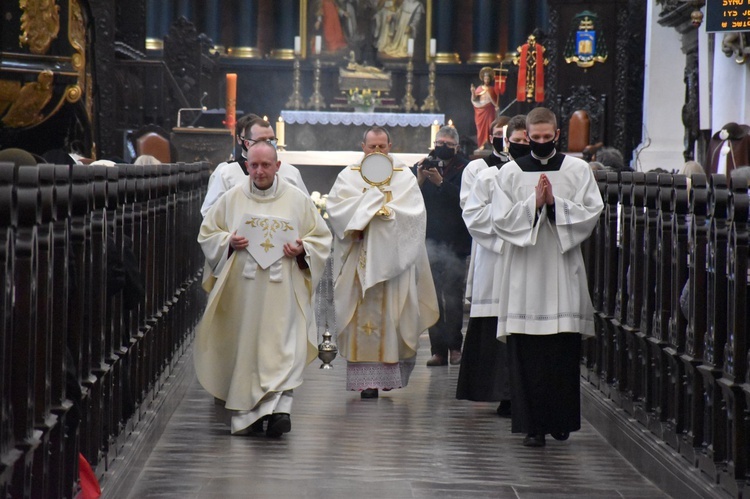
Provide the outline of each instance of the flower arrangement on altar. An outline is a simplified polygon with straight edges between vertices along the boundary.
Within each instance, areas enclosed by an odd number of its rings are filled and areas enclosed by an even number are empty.
[[[313,191],[310,195],[311,199],[316,207],[319,213],[323,219],[328,219],[328,215],[326,207],[327,200],[328,194],[321,195],[319,191]]]
[[[381,92],[379,90],[375,93],[369,89],[363,89],[355,88],[348,91],[347,102],[350,106],[357,108],[363,108],[371,111],[374,107],[383,104],[380,96]]]

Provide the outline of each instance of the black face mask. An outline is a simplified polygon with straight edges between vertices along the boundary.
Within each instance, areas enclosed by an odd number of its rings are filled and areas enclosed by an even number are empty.
[[[456,152],[454,148],[449,147],[445,145],[440,146],[436,146],[434,150],[434,155],[438,158],[444,160],[449,160],[455,156]]]
[[[531,150],[537,157],[541,158],[545,158],[551,155],[555,149],[556,143],[554,139],[550,141],[546,142],[537,142],[529,139],[529,145]]]
[[[524,156],[528,155],[531,151],[531,145],[527,144],[511,142],[509,144],[508,151],[510,155],[513,159],[517,159]]]
[[[498,154],[504,150],[504,138],[502,137],[492,137],[492,144],[494,151]]]

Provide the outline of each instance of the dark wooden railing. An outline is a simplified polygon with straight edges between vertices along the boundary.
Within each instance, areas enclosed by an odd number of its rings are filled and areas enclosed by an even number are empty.
[[[0,497],[73,497],[77,483],[79,451],[95,468],[114,460],[128,436],[128,425],[142,417],[192,337],[192,332],[204,305],[205,295],[200,289],[200,274],[203,258],[195,240],[201,220],[199,211],[209,171],[207,164],[121,165],[115,167],[38,165],[15,168],[12,164],[0,163],[0,409]]]
[[[668,445],[701,473],[735,497],[744,496],[748,477],[748,410],[750,398],[750,381],[748,377],[748,283],[748,187],[746,179],[729,179],[722,175],[693,175],[690,190],[685,176],[668,174],[597,172],[597,179],[606,207],[592,238],[585,244],[589,276],[596,315],[596,338],[589,342],[582,368],[584,376],[658,440]],[[680,296],[687,285],[687,317],[680,308]]]

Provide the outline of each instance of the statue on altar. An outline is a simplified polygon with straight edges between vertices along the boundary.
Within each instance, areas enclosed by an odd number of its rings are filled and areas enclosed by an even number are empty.
[[[535,102],[539,103],[543,102],[545,98],[544,85],[544,68],[549,62],[544,55],[546,49],[540,44],[536,42],[536,38],[534,34],[528,36],[527,43],[517,48],[517,53],[513,58],[513,63],[519,66],[516,98],[518,102]]]
[[[495,119],[498,107],[499,85],[499,76],[493,80],[494,72],[492,68],[486,66],[481,69],[479,75],[482,84],[476,88],[474,84],[471,85],[471,102],[474,108],[475,122],[477,134],[477,140],[478,150],[481,150],[489,142],[490,128],[492,123]]]

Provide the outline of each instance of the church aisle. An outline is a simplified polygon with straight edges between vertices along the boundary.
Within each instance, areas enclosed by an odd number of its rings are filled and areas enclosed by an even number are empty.
[[[358,393],[345,391],[345,362],[337,357],[334,370],[321,370],[317,360],[307,368],[305,382],[295,393],[291,432],[280,439],[230,436],[223,408],[214,405],[213,400],[194,379],[131,491],[130,498],[390,498],[524,498],[544,497],[569,498],[664,498],[669,497],[631,467],[587,422],[564,443],[549,439],[545,449],[522,447],[522,436],[510,434],[510,420],[495,415],[496,403],[474,403],[454,399],[458,366],[428,368],[423,364],[429,357],[429,339],[423,334],[417,365],[407,389],[381,394],[379,399],[361,400]]]

